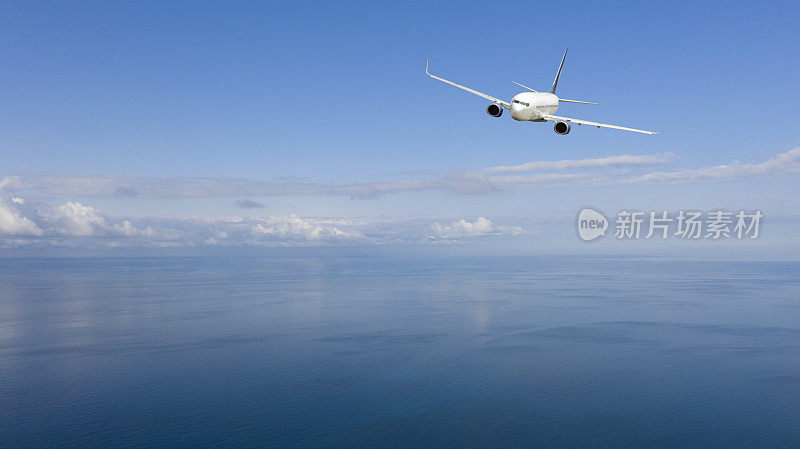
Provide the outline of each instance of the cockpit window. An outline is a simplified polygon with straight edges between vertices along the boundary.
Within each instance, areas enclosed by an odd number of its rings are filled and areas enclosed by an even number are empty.
[[[511,102],[516,103],[523,105],[527,107],[531,106],[530,105],[529,103],[524,103],[518,100],[514,100]]]

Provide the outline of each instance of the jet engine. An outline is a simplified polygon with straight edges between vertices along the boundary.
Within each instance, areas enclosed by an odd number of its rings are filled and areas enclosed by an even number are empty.
[[[493,117],[499,117],[501,116],[503,112],[503,108],[499,105],[495,103],[491,103],[486,109],[487,114],[488,114]]]
[[[564,135],[569,134],[571,129],[571,127],[569,123],[564,121],[557,121],[554,125],[554,130],[557,134]]]

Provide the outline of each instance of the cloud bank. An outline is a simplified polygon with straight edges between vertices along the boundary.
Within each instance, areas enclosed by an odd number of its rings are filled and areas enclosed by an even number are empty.
[[[527,189],[554,188],[589,188],[598,186],[728,180],[738,178],[795,173],[800,172],[800,148],[795,148],[760,163],[733,162],[705,168],[647,172],[631,174],[630,170],[641,170],[650,166],[663,165],[676,157],[670,153],[651,155],[623,155],[577,160],[537,161],[511,166],[499,166],[470,171],[451,172],[429,178],[342,184],[328,184],[300,181],[292,179],[282,182],[269,182],[232,178],[80,177],[56,176],[7,176],[0,181],[0,189],[9,192],[29,192],[63,197],[175,199],[192,198],[293,196],[301,195],[344,196],[356,199],[371,199],[382,195],[409,192],[436,191],[467,195],[488,194]],[[240,208],[257,208],[261,204],[254,200],[241,200],[237,203]]]
[[[305,195],[348,196],[355,199],[366,199],[392,193],[437,191],[468,195],[495,194],[526,189],[567,188],[590,188],[606,186],[725,181],[735,179],[800,173],[800,148],[795,148],[759,163],[737,161],[708,167],[655,171],[652,167],[666,164],[676,157],[670,153],[651,155],[624,155],[576,160],[535,161],[517,165],[490,167],[473,171],[450,172],[419,179],[342,184],[323,184],[292,178],[276,183],[232,178],[194,178],[26,176],[8,176],[0,180],[0,247],[36,246],[232,246],[249,245],[260,246],[371,245],[432,242],[457,242],[469,239],[519,235],[524,229],[517,223],[498,224],[485,217],[458,218],[446,220],[387,221],[287,215],[258,217],[232,217],[142,218],[111,216],[81,202],[86,198],[137,198],[162,199],[238,197],[234,204],[240,209],[257,209],[265,206],[253,197]]]
[[[457,242],[467,239],[491,236],[516,235],[523,231],[520,226],[499,226],[487,218],[460,219],[451,222],[425,221],[355,221],[342,218],[284,216],[214,218],[210,217],[193,217],[176,219],[156,218],[128,218],[105,215],[97,209],[77,202],[69,202],[53,207],[41,205],[35,208],[19,197],[0,197],[0,247],[188,247],[211,246],[312,246],[406,244],[433,242]]]

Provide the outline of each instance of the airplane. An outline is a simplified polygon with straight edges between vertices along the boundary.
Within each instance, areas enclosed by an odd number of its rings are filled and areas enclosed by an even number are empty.
[[[505,109],[509,110],[512,118],[518,121],[525,121],[542,122],[547,121],[554,122],[554,130],[557,134],[564,135],[569,134],[571,129],[570,124],[586,125],[649,134],[659,134],[657,132],[606,124],[554,115],[561,102],[598,105],[600,103],[563,99],[555,95],[556,90],[568,49],[564,53],[553,84],[548,92],[540,92],[518,83],[513,83],[529,91],[520,93],[513,97],[511,102],[507,102],[431,74],[429,70],[429,59],[426,65],[426,74],[430,77],[459,88],[484,98],[492,102],[485,111],[492,117],[500,117]]]

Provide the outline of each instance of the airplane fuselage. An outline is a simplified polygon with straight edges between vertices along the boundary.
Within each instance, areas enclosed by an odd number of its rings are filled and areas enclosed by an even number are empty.
[[[545,121],[541,116],[554,114],[558,108],[559,104],[559,99],[555,94],[543,92],[522,92],[513,97],[510,108],[510,114],[513,119],[520,121]]]

